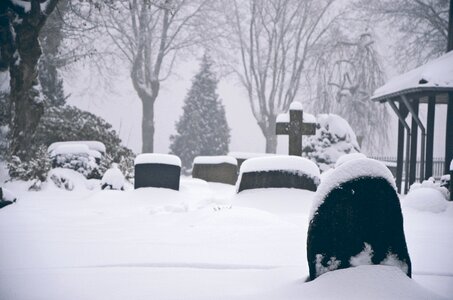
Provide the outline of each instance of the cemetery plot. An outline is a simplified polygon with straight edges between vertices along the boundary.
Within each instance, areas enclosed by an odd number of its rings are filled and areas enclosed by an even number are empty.
[[[194,159],[193,165],[192,176],[194,178],[202,179],[209,182],[216,182],[235,185],[238,176],[237,167],[237,161],[234,157],[226,156],[199,156]]]
[[[135,178],[134,185],[135,189],[146,187],[169,188],[167,189],[179,190],[181,167],[181,161],[177,156],[164,154],[145,153],[137,156],[134,162],[135,168]]]
[[[309,225],[307,241],[307,256],[310,272],[310,279],[312,280],[329,271],[364,265],[378,264],[395,266],[411,277],[411,261],[408,253],[404,231],[402,213],[392,174],[383,164],[374,160],[363,158],[345,162],[323,179],[314,200],[311,220]]]
[[[267,188],[294,188],[315,191],[320,181],[320,173],[318,167],[312,162],[304,158],[295,156],[276,156],[272,157],[266,157],[254,158],[247,160],[242,164],[236,190],[239,192],[250,189]]]

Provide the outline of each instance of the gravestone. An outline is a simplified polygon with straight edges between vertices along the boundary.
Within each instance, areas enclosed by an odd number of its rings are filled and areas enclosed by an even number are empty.
[[[289,115],[289,120],[285,120],[285,119],[281,117],[277,119],[276,130],[276,135],[289,135],[289,155],[302,156],[302,135],[314,135],[316,132],[316,123],[303,123],[303,112],[301,104],[298,102],[294,102],[290,104]]]
[[[215,182],[228,184],[235,185],[238,175],[237,170],[237,161],[234,157],[226,156],[199,156],[194,159],[192,174],[192,177],[204,180],[210,182]]]
[[[411,262],[408,252],[404,233],[402,212],[393,177],[389,170],[380,162],[367,158],[363,158],[346,162],[335,169],[322,181],[314,198],[312,213],[307,236],[307,256],[311,281],[326,272],[361,265],[370,265],[374,264],[391,265],[398,267],[411,278]]]
[[[169,188],[167,189],[179,190],[181,166],[181,160],[177,156],[165,154],[144,153],[137,156],[134,162],[135,168],[135,176],[134,185],[135,189],[146,187]]]
[[[320,181],[320,175],[319,168],[312,162],[308,159],[296,156],[271,156],[267,157],[261,157],[248,159],[241,165],[237,188],[238,193],[244,190],[264,188],[289,188],[304,189],[312,191],[316,191]]]

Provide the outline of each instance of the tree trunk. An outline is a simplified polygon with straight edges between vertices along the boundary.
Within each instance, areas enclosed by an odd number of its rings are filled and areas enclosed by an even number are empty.
[[[144,96],[146,97],[141,97],[143,110],[142,115],[142,153],[152,153],[154,150],[154,134],[155,130],[154,119],[154,106],[155,98],[148,96]]]
[[[41,48],[38,40],[39,30],[33,25],[24,20],[21,25],[15,25],[16,39],[15,41],[16,47],[15,59],[11,59],[10,68],[11,79],[10,83],[11,89],[10,98],[13,116],[12,119],[12,130],[11,153],[18,156],[22,160],[28,160],[33,154],[33,144],[32,142],[37,126],[44,111],[44,104],[42,100],[38,89],[37,68],[38,61],[41,54]]]
[[[266,141],[266,145],[265,152],[268,153],[276,153],[277,147],[276,123],[276,117],[272,116],[268,118],[268,124],[266,124],[262,126],[260,124],[260,128],[261,128]]]

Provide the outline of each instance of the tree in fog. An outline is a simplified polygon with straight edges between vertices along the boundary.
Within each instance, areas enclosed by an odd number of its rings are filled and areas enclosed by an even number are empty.
[[[206,0],[171,0],[153,1],[132,0],[128,1],[119,1],[107,6],[105,10],[101,12],[103,25],[114,44],[119,50],[130,67],[130,74],[134,88],[142,103],[143,114],[142,119],[142,152],[154,152],[154,134],[155,130],[154,117],[154,104],[159,94],[161,82],[168,78],[171,73],[174,63],[181,51],[199,42],[199,36],[195,29],[199,23]]]
[[[365,18],[375,22],[380,23],[389,28],[394,28],[400,32],[401,36],[397,38],[396,46],[394,50],[397,61],[397,65],[404,67],[413,67],[424,63],[431,59],[439,56],[445,53],[447,47],[449,0],[376,0],[372,1],[362,0],[358,0],[357,6],[363,14],[365,12]]]
[[[183,110],[183,114],[176,125],[177,134],[170,137],[171,142],[170,147],[172,153],[180,157],[182,161],[182,168],[185,173],[192,168],[192,162],[196,156],[205,155],[225,155],[229,152],[230,133],[230,129],[227,123],[224,106],[222,104],[216,91],[218,82],[215,75],[212,70],[212,62],[209,56],[205,54],[202,60],[199,73],[193,78],[192,86],[185,99]]]
[[[257,0],[235,1],[224,1],[224,13],[232,34],[228,39],[232,48],[238,53],[239,62],[235,70],[247,92],[250,105],[254,116],[266,140],[266,152],[276,153],[277,140],[275,132],[276,116],[288,110],[290,104],[295,98],[304,82],[304,74],[308,60],[316,54],[313,50],[317,44],[321,41],[326,33],[335,23],[339,14],[333,8],[334,0]]]
[[[351,38],[342,33],[341,30],[334,30],[332,40],[336,41],[323,45],[323,49],[318,50],[323,53],[317,60],[314,68],[313,77],[316,81],[315,94],[315,99],[312,103],[311,108],[315,113],[335,113],[346,119],[354,130],[359,140],[363,140],[362,145],[364,149],[386,144],[388,139],[390,115],[386,107],[370,100],[374,90],[384,84],[385,78],[380,58],[376,50],[373,35],[368,32],[360,34],[357,38]]]

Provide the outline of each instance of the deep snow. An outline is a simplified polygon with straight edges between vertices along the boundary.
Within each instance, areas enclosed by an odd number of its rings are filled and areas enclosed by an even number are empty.
[[[270,189],[248,190],[236,195],[233,186],[192,179],[182,179],[180,192],[155,188],[121,191],[88,190],[82,185],[69,192],[58,189],[49,182],[42,192],[24,192],[25,183],[7,183],[7,187],[19,196],[18,202],[0,210],[0,299],[46,299],[311,299],[436,299],[437,295],[453,298],[453,255],[453,205],[449,202],[446,211],[437,214],[427,211],[420,211],[403,205],[406,237],[413,265],[413,281],[396,268],[385,266],[363,266],[326,273],[311,283],[304,282],[308,274],[305,249],[308,220],[314,193],[295,189]]]

